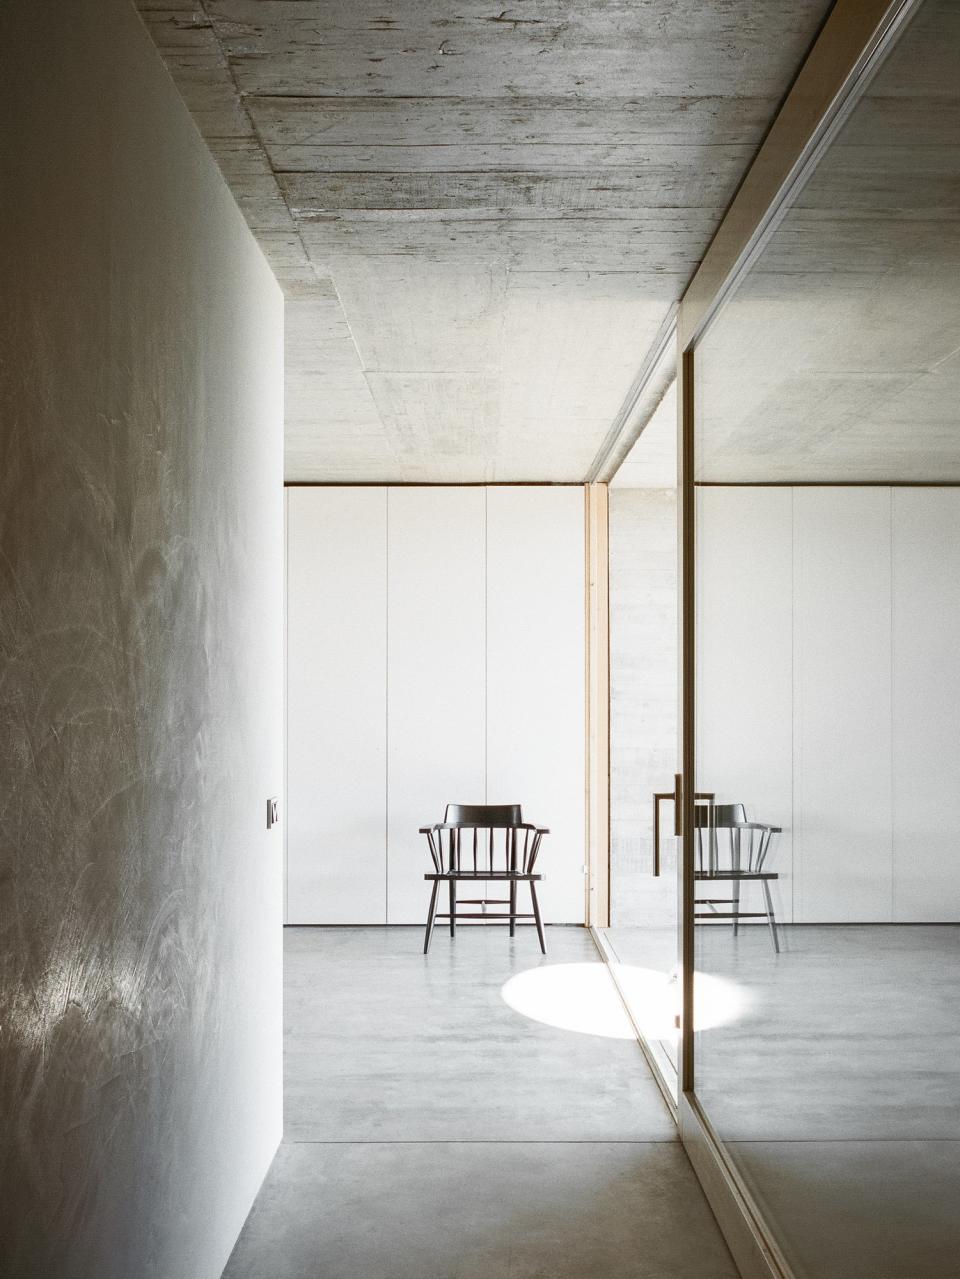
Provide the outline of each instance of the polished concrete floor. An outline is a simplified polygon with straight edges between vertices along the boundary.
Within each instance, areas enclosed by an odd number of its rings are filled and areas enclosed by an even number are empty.
[[[616,963],[621,976],[635,969],[643,972],[658,973],[675,978],[678,973],[678,928],[674,917],[665,924],[619,925],[603,930],[612,962]],[[661,1070],[676,1094],[676,1073],[678,1069],[678,1047],[679,1033],[671,1029],[659,1037],[653,1028],[645,1026],[644,990],[642,984],[635,988],[629,980],[621,980],[621,988],[624,996],[631,1004],[636,1023],[645,1031],[648,1040],[656,1040],[657,1055]],[[674,984],[676,1011],[680,1011],[680,987]]]
[[[737,1015],[719,1018],[697,1037],[697,1093],[794,1268],[805,1279],[934,1279],[960,1273],[960,1007],[956,995],[960,968],[960,926],[800,925],[781,929],[782,954],[774,954],[765,927],[749,926],[734,939],[730,928],[710,926],[698,929],[697,968],[726,982]]]
[[[286,1137],[228,1265],[224,1279],[628,1279],[735,1279],[737,1273],[636,1043],[611,1031],[589,1034],[548,1023],[594,1025],[592,1004],[604,1001],[607,976],[584,929],[548,929],[548,957],[541,957],[529,929],[511,941],[502,929],[465,928],[454,941],[437,932],[430,957],[422,957],[419,929],[286,929]],[[537,1021],[507,1004],[502,989],[511,978],[539,969],[528,989],[550,991]]]
[[[960,926],[791,925],[781,929],[781,954],[774,953],[765,925],[745,926],[735,938],[729,925],[706,925],[697,930],[697,972],[719,980],[702,1000],[696,1052],[697,1094],[716,1132],[720,1135],[799,1279],[934,1279],[960,1273],[960,1009],[956,996],[960,957]],[[629,969],[668,972],[676,962],[675,929],[621,925],[606,932],[618,960]]]
[[[733,1003],[729,1014],[720,1006],[717,1021],[697,1037],[697,1091],[716,1128],[729,1141],[960,1140],[960,1005],[956,995],[960,968],[960,926],[794,925],[781,928],[782,953],[775,954],[764,926],[743,927],[736,939],[729,928],[713,926],[697,929],[697,969],[725,982]]]

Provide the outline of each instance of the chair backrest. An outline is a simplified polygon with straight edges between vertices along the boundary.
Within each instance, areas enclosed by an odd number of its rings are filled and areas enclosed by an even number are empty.
[[[738,803],[710,805],[699,801],[695,808],[695,825],[699,828],[711,826],[718,828],[729,828],[744,824],[747,820],[744,806]]]
[[[436,871],[464,871],[478,875],[485,871],[495,874],[510,872],[532,873],[540,847],[542,833],[523,823],[521,805],[470,805],[448,804],[445,811],[444,829],[435,829],[427,835]]]
[[[696,870],[703,874],[720,874],[727,870],[754,873],[761,871],[772,841],[772,830],[767,827],[758,828],[747,821],[744,805],[738,803],[714,805],[700,802],[695,809],[696,845]]]
[[[522,823],[521,805],[473,805],[447,804],[445,812],[444,824],[463,828],[478,827],[486,829],[492,829],[517,826]]]

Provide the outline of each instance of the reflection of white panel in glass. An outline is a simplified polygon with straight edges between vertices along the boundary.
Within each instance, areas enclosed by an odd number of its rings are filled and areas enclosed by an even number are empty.
[[[485,495],[482,487],[391,487],[388,498],[389,588],[388,623],[389,668],[388,689],[388,923],[395,924],[424,923],[430,890],[422,877],[431,867],[426,841],[417,828],[441,821],[446,803],[484,803],[484,649]],[[460,886],[460,896],[481,896]]]
[[[541,893],[545,917],[552,922],[583,923],[585,907],[585,807],[585,584],[584,493],[580,486],[492,487],[487,490],[488,511],[487,796],[490,803],[522,803],[525,820],[551,828],[542,850],[542,870],[546,877]],[[527,890],[520,890],[521,910],[529,910]]]
[[[777,918],[790,921],[792,905],[792,586],[792,490],[781,487],[713,487],[697,489],[697,629],[697,790],[715,792],[718,803],[743,803],[749,819],[783,827],[783,833],[774,839],[767,868],[781,876],[772,887]],[[740,908],[751,912],[765,909],[756,885],[745,885]]]
[[[957,638],[960,631],[960,490],[953,488],[893,489],[893,692],[894,918],[901,922],[956,921],[960,916],[960,859],[957,854],[957,816],[960,811],[960,735],[957,716],[960,703],[960,666],[957,661]]]
[[[287,823],[288,923],[368,924],[385,922],[385,866],[386,495],[383,489],[306,487],[288,490],[288,806]]]
[[[886,921],[891,919],[892,868],[890,638],[891,625],[890,490],[886,488],[812,487],[794,491],[795,663],[795,919],[799,921]]]

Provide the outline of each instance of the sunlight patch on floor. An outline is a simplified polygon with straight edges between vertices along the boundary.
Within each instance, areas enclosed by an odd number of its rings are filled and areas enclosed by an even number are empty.
[[[521,972],[505,982],[500,994],[510,1008],[529,1019],[564,1030],[622,1040],[635,1039],[635,1031],[606,964],[596,963],[545,965]],[[653,1040],[675,1040],[679,1034],[675,1020],[680,1010],[679,982],[676,975],[625,964],[612,964],[612,968],[633,1015],[645,1036]],[[734,982],[696,972],[694,993],[696,1030],[705,1030],[737,1020],[749,1007],[746,992]]]

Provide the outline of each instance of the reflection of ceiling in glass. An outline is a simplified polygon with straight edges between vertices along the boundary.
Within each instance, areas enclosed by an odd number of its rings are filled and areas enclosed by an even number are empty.
[[[960,75],[960,7],[952,0],[927,0],[768,243],[758,262],[697,347],[698,480],[960,480]]]

